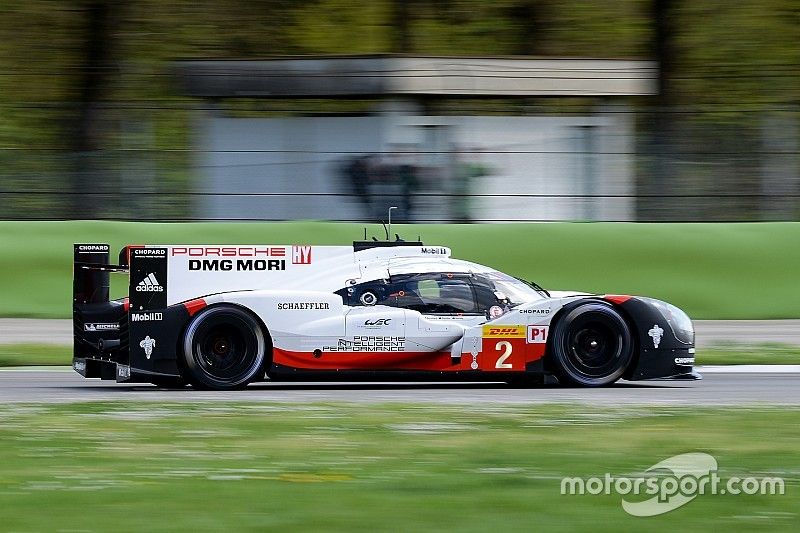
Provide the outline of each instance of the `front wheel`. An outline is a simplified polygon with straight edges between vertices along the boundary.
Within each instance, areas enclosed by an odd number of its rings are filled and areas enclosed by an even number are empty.
[[[266,349],[265,337],[258,321],[248,311],[228,304],[206,308],[191,321],[185,333],[183,345],[183,360],[189,378],[193,384],[201,387],[222,390],[241,388],[260,376],[263,371]]]
[[[626,322],[612,306],[598,302],[581,305],[571,310],[559,320],[554,329],[551,339],[551,352],[559,377],[570,383],[585,386],[601,386],[611,384],[622,376],[633,357],[633,342],[631,332]]]

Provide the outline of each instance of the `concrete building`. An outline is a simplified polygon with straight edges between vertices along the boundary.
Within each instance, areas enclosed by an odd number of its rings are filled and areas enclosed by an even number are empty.
[[[370,100],[372,110],[362,116],[281,116],[276,118],[234,117],[206,109],[197,122],[196,168],[199,180],[198,218],[372,220],[383,217],[389,205],[399,205],[398,217],[409,221],[604,220],[630,220],[634,219],[633,124],[625,103],[625,97],[655,94],[656,65],[649,61],[497,58],[334,57],[238,61],[181,61],[174,66],[185,94],[213,101],[232,98],[297,98]],[[578,116],[523,116],[433,115],[434,102],[462,99],[556,97],[591,97],[597,102],[591,114]]]

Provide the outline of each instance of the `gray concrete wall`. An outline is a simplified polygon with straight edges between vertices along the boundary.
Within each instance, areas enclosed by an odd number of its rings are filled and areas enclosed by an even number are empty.
[[[633,220],[633,198],[599,198],[595,195],[624,195],[633,193],[633,153],[626,149],[632,141],[632,130],[623,113],[598,113],[592,116],[564,117],[471,116],[449,117],[416,115],[402,109],[364,117],[301,117],[250,119],[207,116],[199,124],[199,138],[196,165],[200,184],[198,190],[208,195],[199,197],[196,213],[199,218],[228,219],[283,219],[374,220],[385,216],[386,206],[403,204],[403,188],[398,182],[380,181],[368,185],[373,197],[368,205],[354,197],[341,170],[347,160],[365,154],[374,154],[373,163],[380,165],[410,164],[419,168],[416,191],[421,196],[413,200],[410,220],[425,221],[461,220],[464,208],[460,194],[474,194],[468,201],[470,219],[482,221],[526,220]],[[469,187],[462,186],[462,165],[482,165],[487,173],[471,178]]]

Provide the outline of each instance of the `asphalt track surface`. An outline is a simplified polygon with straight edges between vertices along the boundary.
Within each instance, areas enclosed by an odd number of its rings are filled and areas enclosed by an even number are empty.
[[[668,381],[620,382],[608,388],[590,389],[550,386],[521,388],[495,383],[468,384],[460,383],[261,383],[252,385],[245,390],[229,392],[197,391],[190,388],[166,390],[147,385],[129,385],[97,380],[86,380],[68,368],[49,368],[0,370],[0,402],[162,401],[187,402],[208,400],[219,401],[308,403],[329,402],[379,403],[386,402],[449,404],[538,404],[556,402],[578,403],[602,406],[627,405],[678,406],[772,405],[800,406],[800,367],[773,369],[766,373],[741,367],[709,369],[702,381]],[[728,342],[752,344],[772,342],[800,345],[800,320],[776,321],[696,321],[697,346],[705,346]],[[0,343],[18,343],[23,342],[65,344],[71,343],[71,324],[69,320],[0,319]]]
[[[256,383],[244,390],[227,392],[199,391],[191,389],[161,389],[148,385],[131,385],[83,378],[67,367],[44,369],[14,369],[0,370],[0,403],[58,403],[91,401],[170,402],[220,401],[233,402],[320,403],[336,402],[359,403],[408,403],[472,405],[501,404],[531,405],[549,403],[575,403],[607,407],[636,405],[670,407],[689,407],[767,405],[800,406],[800,368],[795,366],[788,372],[746,372],[716,368],[708,370],[701,381],[666,381],[620,382],[610,387],[594,389],[554,386],[527,387],[523,388],[494,383],[469,384],[437,383]]]
[[[699,348],[727,343],[758,344],[768,342],[796,345],[800,346],[800,320],[772,320],[768,321],[746,320],[734,321],[694,321],[696,332],[696,344]],[[43,344],[68,345],[72,343],[72,326],[70,320],[8,319],[0,319],[0,344],[32,343]]]

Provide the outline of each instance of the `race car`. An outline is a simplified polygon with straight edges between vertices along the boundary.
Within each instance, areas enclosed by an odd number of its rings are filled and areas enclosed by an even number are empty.
[[[84,376],[126,382],[227,390],[266,380],[465,380],[528,383],[558,383],[592,387],[610,385],[619,379],[700,378],[694,370],[694,332],[690,317],[673,305],[646,297],[543,290],[539,285],[476,263],[452,258],[450,248],[399,240],[393,241],[356,241],[350,246],[274,245],[130,245],[120,251],[118,264],[110,264],[108,244],[75,244],[73,295],[74,348],[73,369]],[[112,272],[128,274],[128,297],[109,301],[109,279]]]

